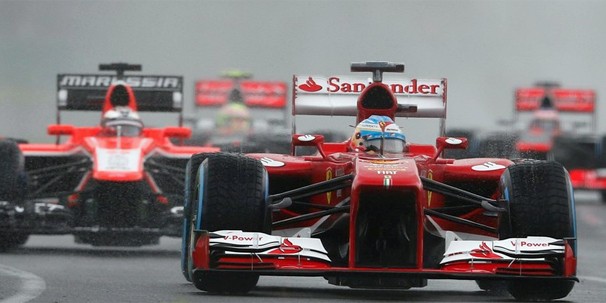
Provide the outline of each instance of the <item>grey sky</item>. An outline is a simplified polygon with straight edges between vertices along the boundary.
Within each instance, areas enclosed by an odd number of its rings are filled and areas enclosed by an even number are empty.
[[[45,134],[47,125],[55,121],[56,73],[95,73],[99,63],[124,62],[143,64],[144,73],[184,75],[186,101],[192,102],[194,79],[213,78],[225,69],[236,68],[252,72],[256,79],[291,81],[293,74],[348,74],[350,62],[377,60],[405,62],[406,76],[428,78],[448,77],[448,126],[473,127],[480,129],[497,129],[496,119],[511,118],[513,91],[516,87],[529,85],[539,80],[554,80],[571,87],[596,89],[599,98],[605,94],[606,44],[606,1],[471,0],[443,1],[428,0],[410,1],[301,1],[275,0],[253,1],[143,1],[0,1],[0,135],[26,138],[34,142],[53,140]],[[302,120],[299,130],[316,129],[319,124],[345,131],[354,119]],[[434,134],[407,121],[405,128],[406,135],[416,141],[433,142]],[[64,121],[79,124],[98,123],[98,115],[78,115],[65,115]],[[606,108],[598,101],[598,117],[606,116]],[[598,130],[606,133],[606,124],[598,121]]]

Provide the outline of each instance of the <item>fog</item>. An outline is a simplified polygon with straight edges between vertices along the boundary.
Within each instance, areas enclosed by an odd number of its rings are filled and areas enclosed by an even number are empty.
[[[254,73],[254,79],[286,81],[290,86],[293,74],[339,75],[349,73],[349,63],[363,61],[391,61],[406,63],[406,77],[448,78],[448,127],[461,127],[485,130],[498,129],[497,120],[511,118],[513,111],[513,92],[516,87],[532,85],[536,81],[556,81],[567,87],[596,89],[598,97],[598,117],[606,116],[606,109],[599,100],[605,93],[606,47],[606,1],[469,0],[445,1],[426,0],[412,1],[308,1],[269,0],[257,1],[125,1],[0,1],[0,135],[24,138],[34,142],[52,142],[53,138],[46,135],[46,126],[56,121],[56,74],[61,73],[95,73],[99,63],[122,62],[142,64],[144,74],[184,75],[186,111],[192,112],[194,80],[215,78],[224,70],[234,68]],[[297,119],[299,131],[330,128],[349,133],[353,118]],[[406,121],[404,131],[413,141],[434,142],[435,128],[424,122]],[[71,113],[63,118],[65,123],[98,124],[98,114]],[[177,121],[174,116],[154,117],[147,124],[160,123]],[[606,133],[606,123],[598,120],[598,132]]]

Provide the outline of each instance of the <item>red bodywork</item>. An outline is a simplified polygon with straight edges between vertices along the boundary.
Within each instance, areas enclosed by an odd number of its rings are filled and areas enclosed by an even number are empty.
[[[477,279],[490,277],[503,279],[532,276],[553,277],[575,279],[576,259],[569,244],[565,248],[564,272],[559,270],[559,266],[540,259],[513,262],[514,259],[464,261],[441,264],[433,259],[444,255],[431,253],[438,245],[430,234],[443,236],[450,233],[478,239],[498,239],[496,215],[481,207],[472,207],[453,212],[457,219],[436,215],[436,211],[455,206],[452,197],[426,189],[435,181],[495,200],[500,198],[499,182],[505,169],[514,163],[508,159],[482,158],[458,160],[440,158],[444,148],[465,148],[467,141],[463,138],[438,137],[436,146],[410,143],[400,157],[392,158],[374,157],[350,150],[349,142],[325,143],[322,136],[294,134],[292,141],[294,146],[315,146],[318,150],[317,155],[303,156],[268,154],[247,154],[264,163],[269,177],[269,195],[298,187],[351,176],[351,183],[344,188],[311,196],[307,202],[313,204],[309,208],[293,209],[281,209],[273,213],[273,234],[292,235],[282,240],[282,246],[308,228],[313,236],[321,238],[324,246],[342,246],[348,252],[344,255],[332,254],[330,260],[310,256],[300,255],[301,249],[283,250],[279,259],[268,254],[257,257],[253,254],[212,254],[212,239],[207,231],[196,231],[192,248],[193,271],[254,271],[262,275],[322,275],[334,284],[355,286],[355,278],[374,277],[371,283],[381,283],[379,277],[388,279],[445,278]],[[423,81],[422,87],[433,87],[431,83],[438,83],[435,94],[410,93],[398,99],[391,86],[378,82],[363,84],[364,90],[357,96],[351,89],[341,94],[320,95],[330,100],[333,107],[317,101],[315,94],[322,94],[324,82],[318,77],[295,77],[294,87],[293,113],[328,113],[355,114],[357,123],[373,115],[384,115],[392,118],[420,116],[445,117],[446,99],[446,81]],[[331,206],[338,207],[348,202],[349,214],[340,213],[291,223],[287,220]],[[256,246],[255,234],[240,233],[236,247]],[[373,246],[381,243],[399,253],[397,259],[385,252],[375,253]],[[494,256],[489,248],[483,243],[477,247],[479,256]],[[404,231],[399,242],[385,235],[394,230]],[[341,87],[350,88],[360,83],[346,82],[345,78],[330,77],[329,79],[340,79]],[[421,84],[421,80],[396,82],[403,88],[408,83]],[[347,100],[351,94],[357,99],[353,110]],[[391,106],[369,102],[380,98]],[[411,286],[424,286],[422,281],[409,282]],[[218,237],[230,238],[229,234],[216,234],[214,240]],[[344,237],[324,235],[335,231]],[[298,78],[308,80],[299,87]],[[383,237],[385,242],[371,242]],[[308,89],[311,80],[315,89]],[[339,226],[347,226],[346,230],[339,230]]]
[[[191,129],[183,127],[144,127],[138,118],[136,95],[130,85],[123,81],[116,81],[108,87],[101,109],[101,122],[112,120],[114,116],[109,117],[110,111],[123,111],[129,115],[115,119],[120,124],[120,119],[137,117],[135,126],[129,129],[127,125],[118,127],[119,132],[115,133],[116,129],[101,124],[94,126],[75,126],[64,124],[55,124],[48,127],[49,135],[57,135],[57,144],[39,143],[23,144],[19,145],[25,157],[25,164],[30,180],[30,201],[36,205],[36,215],[41,215],[32,226],[32,233],[74,233],[80,237],[76,241],[98,245],[132,245],[155,244],[161,235],[179,236],[182,207],[182,188],[185,165],[192,154],[203,152],[218,152],[218,147],[181,146],[173,144],[170,139],[184,140],[191,135]],[[120,105],[112,104],[119,98],[119,92],[127,92]],[[150,97],[146,104],[147,108],[152,108],[156,99]],[[57,220],[48,223],[45,219],[55,216]],[[124,239],[135,240],[134,244],[120,241]],[[95,239],[99,231],[107,234]],[[139,234],[150,236],[141,241]],[[152,93],[152,89],[148,87],[143,93]],[[102,78],[109,76],[85,76]],[[59,137],[65,139],[61,143]]]

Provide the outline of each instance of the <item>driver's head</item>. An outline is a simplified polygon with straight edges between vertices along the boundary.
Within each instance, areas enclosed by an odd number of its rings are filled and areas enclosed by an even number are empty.
[[[216,117],[216,121],[217,130],[221,133],[231,134],[248,133],[250,129],[251,125],[251,121],[250,112],[248,108],[243,104],[239,103],[229,103],[221,108],[218,113]]]
[[[128,136],[138,136],[143,127],[143,123],[138,114],[127,107],[117,106],[105,113],[102,119],[101,124],[105,135],[116,135],[118,134]]]
[[[364,152],[384,155],[385,154],[402,154],[404,150],[406,142],[405,136],[390,117],[373,115],[358,124],[351,138],[350,144],[352,149],[355,151],[364,151]]]

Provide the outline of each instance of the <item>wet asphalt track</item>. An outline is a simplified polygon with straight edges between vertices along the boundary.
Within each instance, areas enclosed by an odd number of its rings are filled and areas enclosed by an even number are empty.
[[[74,244],[72,236],[35,236],[22,248],[0,255],[0,303],[19,302],[173,302],[177,303],[196,302],[300,302],[304,301],[323,302],[371,302],[394,301],[431,302],[512,302],[512,298],[506,295],[496,296],[480,291],[473,281],[429,280],[428,287],[401,291],[360,290],[328,285],[323,278],[289,277],[262,277],[256,289],[246,296],[234,297],[209,295],[198,291],[181,276],[179,264],[179,250],[180,240],[173,238],[163,238],[159,246],[139,248],[94,248],[90,246]],[[606,298],[606,211],[606,204],[601,203],[595,193],[577,193],[577,212],[579,235],[579,276],[581,280],[564,301],[575,302],[604,302]]]

